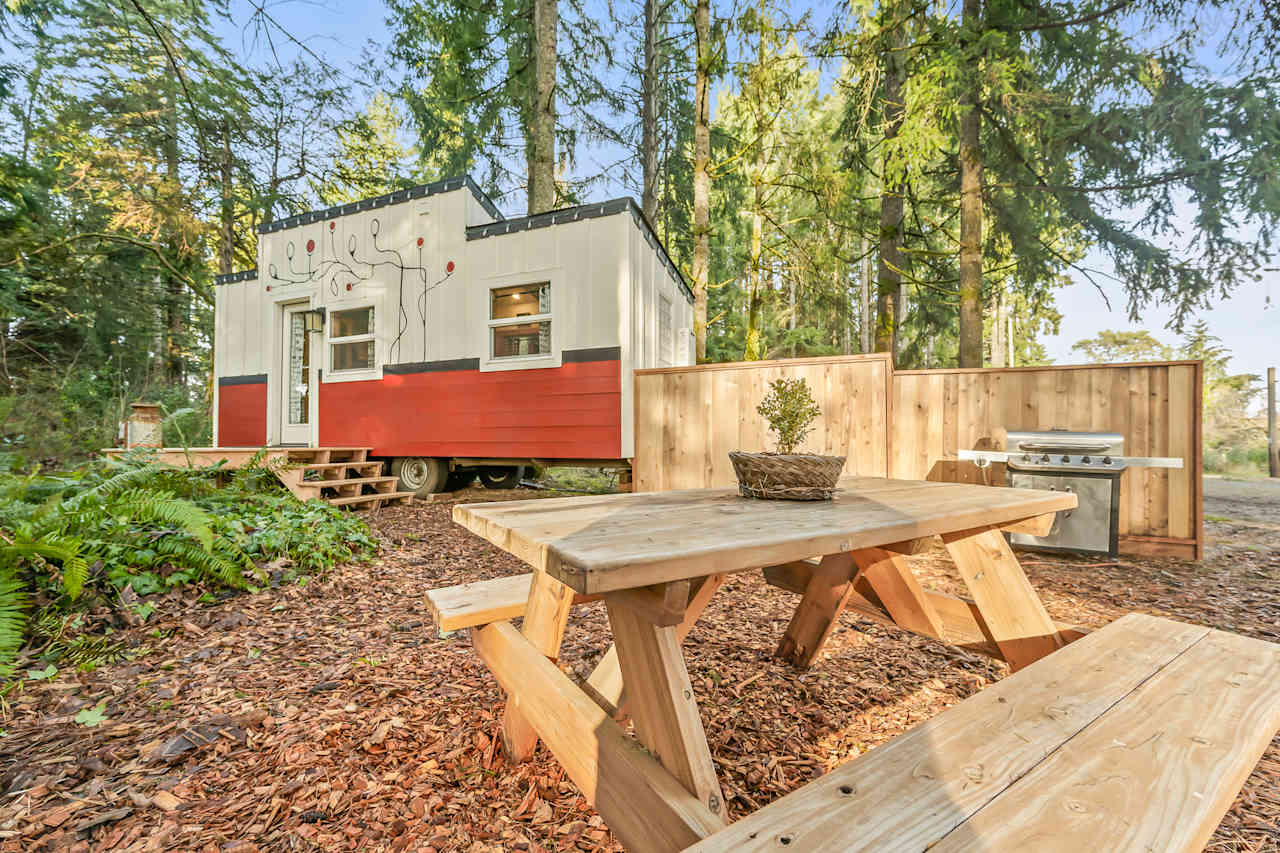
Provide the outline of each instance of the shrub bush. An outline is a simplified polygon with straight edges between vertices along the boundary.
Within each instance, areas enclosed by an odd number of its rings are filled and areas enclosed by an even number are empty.
[[[141,453],[117,462],[100,462],[84,470],[52,474],[17,474],[12,467],[0,471],[0,668],[0,676],[10,676],[18,649],[65,615],[100,605],[119,607],[125,589],[130,606],[137,606],[136,596],[146,596],[182,585],[197,584],[208,589],[249,588],[269,580],[263,565],[284,558],[290,575],[320,573],[342,562],[363,558],[377,547],[361,519],[319,500],[300,502],[283,487],[260,458],[236,472],[207,469],[193,470],[158,464]],[[46,644],[65,651],[65,644]]]

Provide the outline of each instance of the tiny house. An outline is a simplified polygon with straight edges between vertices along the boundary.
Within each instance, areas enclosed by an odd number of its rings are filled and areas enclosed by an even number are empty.
[[[218,277],[215,290],[215,445],[220,446],[369,447],[371,457],[387,460],[406,491],[438,491],[479,474],[491,486],[511,482],[529,461],[604,465],[625,463],[633,454],[633,369],[693,364],[693,294],[633,200],[624,198],[507,220],[468,176],[260,225],[257,269]]]

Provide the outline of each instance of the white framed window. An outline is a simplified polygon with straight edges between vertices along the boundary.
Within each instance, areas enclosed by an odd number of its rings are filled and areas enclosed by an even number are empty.
[[[374,306],[362,306],[354,308],[335,310],[329,314],[328,331],[330,352],[329,369],[331,373],[344,373],[374,370],[376,366],[376,347]]]
[[[488,321],[490,346],[490,357],[493,360],[552,356],[552,321],[551,286],[548,281],[529,284],[492,288],[490,292]]]
[[[669,365],[674,363],[675,350],[673,326],[672,301],[661,294],[659,298],[658,327],[659,357],[664,363]]]

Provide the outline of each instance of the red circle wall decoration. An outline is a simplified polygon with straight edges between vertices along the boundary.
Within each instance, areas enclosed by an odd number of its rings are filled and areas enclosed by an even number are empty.
[[[446,266],[446,271],[451,274],[454,270],[455,266],[453,261],[449,261]]]
[[[271,287],[270,285],[266,285],[266,291],[269,292],[271,291]]]
[[[315,247],[315,243],[314,239],[309,239],[306,245],[306,249],[308,253],[312,253]]]
[[[347,283],[346,286],[346,290],[349,291],[353,288],[351,283]]]

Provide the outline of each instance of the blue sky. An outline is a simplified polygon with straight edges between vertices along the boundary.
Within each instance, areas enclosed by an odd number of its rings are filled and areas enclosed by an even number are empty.
[[[362,52],[371,45],[378,49],[387,42],[386,10],[381,3],[340,2],[336,0],[279,0],[266,8],[275,19],[333,65],[356,78],[362,78]],[[1280,366],[1280,272],[1266,272],[1261,283],[1245,286],[1227,299],[1214,299],[1210,307],[1197,316],[1207,320],[1212,333],[1220,337],[1233,354],[1232,370],[1265,375],[1267,366]],[[1064,317],[1059,335],[1041,338],[1056,363],[1079,361],[1071,352],[1072,344],[1106,329],[1147,330],[1166,343],[1175,344],[1178,337],[1165,328],[1170,313],[1156,306],[1143,311],[1140,322],[1129,322],[1125,296],[1118,282],[1103,280],[1103,286],[1111,303],[1110,309],[1095,287],[1076,274],[1075,283],[1059,291],[1056,299]],[[221,33],[230,49],[249,52],[253,33],[242,30],[249,7],[242,2],[232,5],[238,20]],[[601,197],[622,194],[639,195],[638,188],[619,185],[600,188]],[[1109,261],[1095,250],[1085,261],[1085,266],[1110,271]],[[582,165],[582,172],[589,171],[593,161],[607,159],[598,155]],[[277,41],[277,46],[286,56],[290,49]],[[507,203],[515,213],[521,205]],[[1274,259],[1270,266],[1280,266],[1280,259]],[[629,0],[614,0],[619,6]]]

